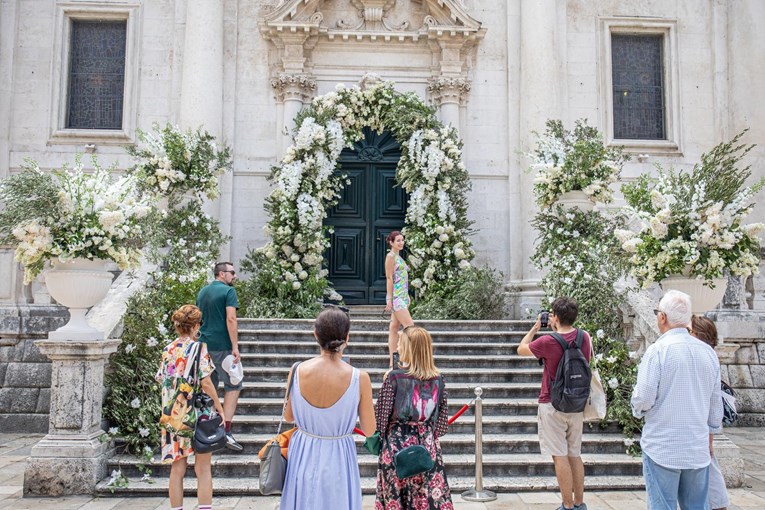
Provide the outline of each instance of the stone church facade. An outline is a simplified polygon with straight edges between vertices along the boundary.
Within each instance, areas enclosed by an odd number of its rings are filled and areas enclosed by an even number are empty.
[[[58,167],[79,152],[96,153],[102,164],[130,165],[122,146],[136,142],[135,130],[169,122],[186,127],[203,126],[233,147],[234,169],[222,182],[222,197],[209,207],[233,238],[223,257],[235,261],[265,242],[263,200],[270,188],[266,177],[289,143],[288,131],[302,106],[340,83],[354,84],[369,72],[396,83],[397,90],[415,92],[435,106],[440,120],[458,128],[464,143],[464,159],[472,179],[470,218],[475,221],[477,258],[504,272],[508,286],[519,293],[518,308],[538,296],[538,272],[529,263],[536,237],[528,222],[536,212],[525,155],[547,118],[559,118],[567,125],[582,117],[601,130],[609,143],[625,146],[632,156],[622,175],[628,181],[656,164],[691,167],[704,151],[748,127],[747,142],[760,144],[748,157],[756,176],[765,176],[765,2],[756,0],[368,0],[0,0],[0,179],[19,170],[25,158],[32,157],[44,168]],[[11,364],[28,356],[17,339],[36,335],[58,319],[47,307],[50,301],[40,283],[25,288],[11,249],[0,249],[0,343],[0,381],[13,375]],[[761,280],[754,281],[747,308],[765,309]],[[38,390],[34,413],[45,407],[44,381]],[[752,221],[765,220],[765,207],[757,206]]]

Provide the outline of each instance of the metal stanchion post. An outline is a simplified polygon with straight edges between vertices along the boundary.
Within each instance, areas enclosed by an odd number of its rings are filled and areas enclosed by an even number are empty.
[[[476,399],[475,400],[475,482],[475,487],[460,494],[462,498],[467,501],[483,502],[497,500],[497,494],[483,488],[482,455],[482,388],[478,387],[475,390]]]

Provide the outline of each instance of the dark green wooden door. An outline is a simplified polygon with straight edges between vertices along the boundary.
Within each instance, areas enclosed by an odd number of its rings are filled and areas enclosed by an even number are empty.
[[[338,171],[346,175],[350,181],[344,189],[337,205],[330,210],[324,224],[333,226],[335,232],[330,235],[330,247],[325,255],[330,281],[348,304],[385,304],[385,280],[384,261],[387,250],[385,238],[392,230],[399,230],[403,227],[407,202],[406,192],[395,183],[395,172],[400,156],[400,146],[388,131],[379,134],[366,127],[364,139],[356,143],[353,149],[345,149],[340,158],[341,167]]]

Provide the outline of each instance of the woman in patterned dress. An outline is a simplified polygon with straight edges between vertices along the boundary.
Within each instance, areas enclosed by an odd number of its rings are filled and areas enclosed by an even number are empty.
[[[390,360],[389,367],[393,368],[394,354],[397,350],[399,330],[401,326],[405,328],[414,324],[408,309],[410,304],[410,299],[408,291],[408,266],[400,254],[404,246],[404,237],[400,231],[394,230],[387,236],[386,241],[391,248],[386,257],[385,263],[386,281],[386,312],[391,312],[388,342]]]
[[[192,429],[184,423],[184,417],[189,413],[197,412],[192,403],[193,388],[189,381],[198,380],[202,390],[213,399],[215,409],[225,422],[224,412],[214,387],[209,378],[214,368],[204,343],[197,342],[202,316],[201,311],[194,305],[184,305],[173,314],[172,319],[178,338],[166,346],[163,352],[161,365],[155,379],[162,385],[162,404],[163,412],[160,420],[161,442],[161,460],[163,464],[172,463],[169,484],[169,494],[171,509],[182,510],[183,504],[183,483],[187,465],[187,457],[194,453],[192,447]],[[195,471],[198,482],[197,494],[199,503],[199,510],[211,509],[212,496],[211,453],[195,455]],[[197,374],[190,374],[200,348],[198,370]]]
[[[444,381],[434,363],[431,336],[423,327],[407,327],[401,333],[398,346],[402,368],[396,368],[386,374],[377,403],[377,428],[381,437],[381,449],[378,461],[377,484],[375,510],[431,509],[454,510],[442,458],[439,437],[446,433],[448,416]],[[434,460],[434,467],[430,471],[403,479],[397,478],[394,455],[404,448],[416,444],[424,446]]]

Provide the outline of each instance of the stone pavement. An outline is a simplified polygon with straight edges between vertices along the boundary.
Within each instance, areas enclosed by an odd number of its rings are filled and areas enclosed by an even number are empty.
[[[156,510],[169,508],[168,498],[149,497],[145,498],[95,498],[88,496],[77,496],[62,498],[22,498],[23,477],[25,462],[31,448],[42,435],[0,434],[0,509],[61,510]],[[728,428],[725,433],[740,449],[745,462],[746,477],[744,487],[730,490],[731,510],[765,510],[765,428]],[[484,504],[463,502],[459,495],[454,495],[455,510],[495,510],[500,509],[523,510],[553,510],[560,502],[558,494],[550,492],[500,494],[496,501]],[[585,500],[590,510],[642,510],[646,508],[644,492],[637,491],[609,492],[586,493]],[[214,499],[216,510],[272,510],[278,507],[278,497],[226,497]],[[374,508],[374,497],[364,496],[364,510]],[[184,506],[187,510],[196,508],[196,500],[187,497]]]

